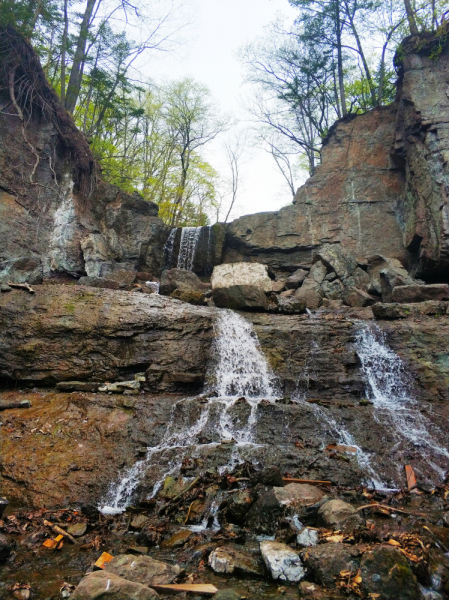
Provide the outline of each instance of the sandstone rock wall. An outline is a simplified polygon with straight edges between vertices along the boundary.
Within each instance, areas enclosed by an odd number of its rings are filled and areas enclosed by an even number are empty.
[[[310,266],[319,247],[326,243],[341,244],[363,264],[374,253],[398,259],[417,276],[431,282],[448,281],[449,231],[449,168],[448,163],[449,133],[449,44],[445,35],[437,40],[406,40],[398,59],[400,75],[397,97],[394,104],[341,120],[332,127],[324,143],[321,164],[314,175],[298,190],[293,204],[275,212],[244,216],[229,225],[224,262],[252,261],[268,264],[274,271],[288,272],[304,266]]]

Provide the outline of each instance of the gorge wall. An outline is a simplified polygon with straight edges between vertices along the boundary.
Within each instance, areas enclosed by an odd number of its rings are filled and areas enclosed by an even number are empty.
[[[449,44],[444,36],[433,40],[405,41],[398,62],[399,77],[396,101],[391,105],[336,122],[324,142],[321,164],[314,175],[298,190],[293,204],[278,211],[245,216],[215,230],[212,265],[195,265],[198,272],[207,274],[213,264],[244,261],[265,263],[276,273],[291,272],[302,266],[310,266],[316,253],[323,244],[342,244],[363,266],[371,255],[378,254],[399,259],[413,274],[429,282],[447,281],[449,261],[449,132]],[[0,154],[0,281],[8,280],[37,282],[53,278],[105,277],[115,271],[148,272],[158,278],[167,260],[163,250],[171,231],[157,218],[158,206],[145,202],[137,193],[130,195],[102,181],[88,144],[47,84],[39,62],[31,47],[12,30],[3,28],[0,49],[2,67],[0,71],[0,133],[3,141]],[[11,71],[15,73],[15,86],[8,85]],[[198,257],[206,253],[200,247]]]

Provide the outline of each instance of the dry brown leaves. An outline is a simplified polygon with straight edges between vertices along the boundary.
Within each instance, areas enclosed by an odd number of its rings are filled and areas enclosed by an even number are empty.
[[[361,572],[360,569],[355,572],[354,571],[344,570],[336,577],[336,586],[341,589],[344,593],[351,594],[355,594],[361,597],[363,596],[360,586],[362,582]]]

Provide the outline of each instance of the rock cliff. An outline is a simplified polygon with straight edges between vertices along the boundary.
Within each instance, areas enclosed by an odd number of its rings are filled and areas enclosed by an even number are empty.
[[[52,278],[69,279],[84,276],[104,276],[115,270],[135,270],[159,274],[163,264],[163,247],[168,234],[165,225],[157,216],[158,205],[145,202],[138,194],[128,195],[115,186],[104,183],[86,139],[76,128],[70,116],[60,104],[56,95],[48,85],[39,62],[31,46],[12,29],[3,27],[0,33],[0,135],[2,142],[0,149],[0,282],[9,280],[36,283]],[[8,84],[12,72],[14,85]]]
[[[449,132],[449,45],[446,34],[442,39],[405,41],[396,59],[399,70],[397,98],[392,105],[341,120],[332,127],[323,145],[322,162],[315,173],[297,193],[293,204],[275,212],[246,216],[236,220],[229,226],[224,262],[253,261],[268,264],[275,271],[292,271],[301,266],[310,266],[318,249],[325,243],[341,244],[363,263],[374,253],[398,259],[417,276],[429,282],[447,281],[449,221],[449,168],[448,164]]]

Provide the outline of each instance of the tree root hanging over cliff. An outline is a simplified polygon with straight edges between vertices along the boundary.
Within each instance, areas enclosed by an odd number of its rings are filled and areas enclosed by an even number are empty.
[[[5,92],[9,99],[9,104],[14,112],[10,114],[20,118],[23,137],[35,160],[30,177],[32,183],[41,158],[39,153],[27,135],[27,125],[30,121],[34,111],[38,111],[44,120],[52,123],[59,135],[61,141],[69,151],[74,162],[74,171],[73,176],[76,188],[87,200],[90,196],[97,180],[98,168],[85,136],[77,129],[71,116],[61,104],[58,97],[48,83],[38,58],[30,43],[11,26],[0,26],[0,93]]]

